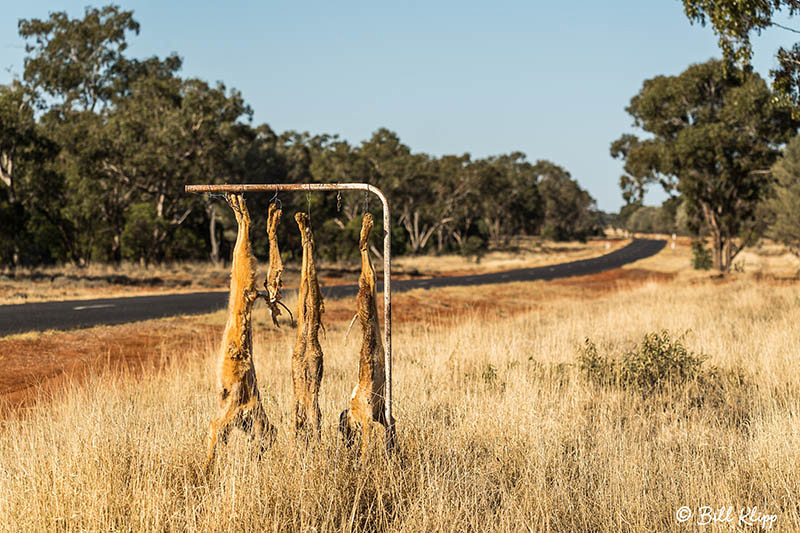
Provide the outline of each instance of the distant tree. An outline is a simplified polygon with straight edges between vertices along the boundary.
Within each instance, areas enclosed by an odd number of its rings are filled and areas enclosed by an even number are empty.
[[[668,234],[673,232],[674,228],[674,221],[667,210],[660,206],[642,206],[630,216],[627,222],[627,229],[632,232],[637,233],[653,233]]]
[[[35,120],[32,92],[22,84],[15,82],[8,86],[0,86],[0,224],[3,228],[0,238],[0,264],[15,266],[21,263],[49,262],[58,259],[64,254],[63,242],[69,240],[69,230],[60,215],[62,178],[48,166],[48,160],[56,155],[58,148],[43,136]]]
[[[30,103],[30,95],[20,85],[0,86],[0,182],[4,188],[0,190],[0,220],[4,229],[0,237],[0,264],[18,265],[20,252],[19,245],[21,232],[24,227],[24,209],[18,193],[26,152],[36,141],[36,126],[32,107]]]
[[[771,223],[767,235],[785,244],[794,255],[800,257],[800,137],[795,137],[786,145],[783,156],[772,166],[772,174],[775,179],[773,194],[765,201],[767,211],[771,219]]]
[[[678,231],[677,216],[683,200],[680,196],[670,196],[663,202],[661,206],[641,206],[628,216],[625,227],[631,232],[642,233],[672,234]]]
[[[441,211],[437,206],[432,189],[434,166],[426,154],[412,154],[410,148],[402,143],[395,132],[382,128],[375,132],[369,140],[362,143],[357,153],[371,165],[371,183],[378,185],[387,193],[396,210],[398,223],[405,231],[408,238],[409,252],[415,254],[422,252],[426,247],[431,237],[438,227],[444,223]]]
[[[488,162],[498,172],[491,196],[485,196],[486,204],[484,219],[489,227],[492,239],[496,241],[508,240],[511,236],[521,234],[533,235],[539,232],[545,213],[545,208],[539,191],[542,161],[535,164],[530,163],[524,153],[512,151],[512,153],[488,158]]]
[[[443,252],[449,239],[458,237],[457,246],[460,251],[462,243],[460,229],[464,228],[467,232],[477,217],[477,209],[476,192],[471,174],[468,169],[470,164],[470,154],[464,154],[460,156],[452,155],[445,155],[432,161],[434,179],[431,185],[440,222],[436,228],[437,253]]]
[[[488,206],[481,196],[481,183],[495,176],[497,171],[483,159],[471,160],[469,156],[464,155],[461,162],[443,162],[444,176],[444,181],[439,185],[447,191],[454,191],[452,196],[455,200],[452,205],[450,218],[444,226],[459,253],[475,255],[472,250],[467,248],[467,242],[471,237],[471,249],[479,246],[486,247],[488,236],[481,232],[479,222],[482,217],[483,210]],[[439,197],[446,196],[440,192]]]
[[[632,98],[626,110],[634,117],[634,124],[653,136],[647,143],[631,141],[629,136],[623,136],[629,149],[624,154],[626,159],[639,159],[641,150],[652,175],[671,188],[674,184],[684,199],[689,218],[700,218],[712,241],[713,266],[720,271],[728,271],[737,253],[758,234],[760,226],[755,213],[770,184],[769,167],[776,159],[780,144],[786,141],[796,127],[788,113],[772,104],[772,95],[763,80],[755,73],[725,69],[720,61],[712,60],[702,64],[693,65],[678,76],[659,76],[645,81],[639,93]]]
[[[19,33],[27,42],[23,78],[29,88],[39,96],[39,105],[46,111],[40,121],[42,129],[49,138],[61,147],[57,162],[68,192],[63,212],[76,231],[71,240],[71,258],[83,264],[93,257],[101,259],[120,259],[120,238],[124,225],[126,208],[132,201],[131,195],[122,184],[109,183],[99,171],[109,141],[104,135],[105,113],[126,91],[133,65],[124,58],[123,53],[127,46],[126,34],[139,32],[139,26],[130,11],[121,11],[117,6],[107,6],[101,9],[86,7],[83,19],[70,19],[65,12],[53,12],[47,20],[33,19],[19,21]]]
[[[20,36],[33,43],[26,44],[26,51],[29,55],[25,58],[24,78],[35,90],[43,92],[53,101],[49,105],[58,108],[62,113],[70,110],[95,111],[110,104],[119,88],[117,82],[124,51],[127,47],[126,34],[130,32],[138,34],[140,26],[133,18],[133,11],[122,11],[116,6],[111,5],[101,8],[86,7],[83,19],[70,19],[66,12],[52,12],[47,20],[38,19],[20,20],[18,26]]]
[[[594,214],[595,202],[588,192],[580,188],[578,184],[565,169],[546,160],[539,160],[535,165],[535,171],[539,177],[539,190],[544,206],[543,224],[541,232],[544,237],[555,240],[569,240],[573,239],[584,240],[595,231],[596,219]]]
[[[16,186],[19,179],[18,173],[27,148],[36,143],[37,134],[31,95],[23,86],[16,83],[10,86],[0,86],[0,182],[6,187],[8,199],[12,204],[17,202]]]
[[[95,159],[98,165],[95,173],[110,183],[122,184],[127,195],[126,205],[144,201],[153,205],[150,211],[138,210],[135,224],[141,229],[143,213],[150,212],[155,218],[149,226],[152,230],[147,240],[148,250],[144,260],[149,263],[164,256],[171,235],[201,203],[200,198],[183,194],[183,184],[195,182],[243,181],[233,173],[237,168],[236,158],[242,158],[254,139],[251,129],[239,120],[250,116],[250,111],[237,91],[228,92],[222,83],[212,88],[202,81],[194,79],[184,80],[171,76],[164,78],[147,76],[134,81],[130,96],[123,99],[109,112],[104,126],[105,152]]]

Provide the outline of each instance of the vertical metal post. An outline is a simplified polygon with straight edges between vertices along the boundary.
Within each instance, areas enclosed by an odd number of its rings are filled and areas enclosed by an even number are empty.
[[[233,193],[285,191],[321,191],[364,190],[372,193],[379,197],[383,206],[384,247],[384,344],[385,390],[386,448],[390,455],[395,445],[395,425],[392,413],[392,346],[391,331],[392,327],[391,312],[391,231],[390,208],[387,198],[381,190],[369,184],[363,183],[349,183],[329,184],[236,184],[214,185],[185,185],[185,192],[229,192]]]
[[[377,188],[368,185],[368,190],[379,197],[383,205],[384,256],[384,336],[385,392],[386,450],[391,455],[395,443],[395,427],[392,412],[392,348],[391,325],[391,231],[390,208],[385,195]]]

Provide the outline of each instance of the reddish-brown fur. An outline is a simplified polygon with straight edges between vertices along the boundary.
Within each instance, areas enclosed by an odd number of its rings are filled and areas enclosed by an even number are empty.
[[[296,342],[292,357],[292,373],[295,401],[295,429],[298,436],[307,429],[306,424],[310,424],[315,436],[319,439],[321,426],[321,414],[319,404],[319,393],[323,372],[323,355],[319,340],[319,330],[322,325],[321,316],[324,311],[324,304],[318,283],[313,253],[315,245],[308,215],[304,213],[297,213],[295,217],[302,237],[302,254],[301,277],[298,295],[297,320],[298,328]]]
[[[217,385],[219,393],[219,407],[216,416],[210,424],[208,435],[208,452],[204,469],[208,472],[213,462],[218,437],[225,443],[232,426],[238,427],[259,440],[262,451],[269,445],[274,437],[274,428],[269,422],[260,400],[253,360],[251,312],[257,295],[255,287],[255,259],[252,253],[249,236],[250,218],[244,199],[241,195],[227,195],[226,199],[233,210],[238,224],[237,240],[234,247],[227,321],[222,340],[221,355],[217,372]]]

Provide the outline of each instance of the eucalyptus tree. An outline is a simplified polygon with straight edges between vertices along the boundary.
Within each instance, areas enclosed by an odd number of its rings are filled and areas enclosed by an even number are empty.
[[[382,128],[374,132],[369,140],[362,142],[357,153],[369,164],[368,179],[386,192],[394,206],[398,223],[405,231],[408,242],[408,251],[414,254],[422,252],[426,247],[432,234],[442,223],[442,217],[433,194],[431,185],[434,179],[434,164],[432,158],[424,154],[412,154],[410,148],[402,143],[395,132]]]
[[[739,70],[718,60],[712,60],[705,63],[693,65],[677,76],[659,76],[645,81],[640,91],[631,100],[626,110],[634,118],[634,125],[650,135],[644,142],[628,133],[612,144],[612,152],[626,159],[626,170],[643,185],[658,180],[667,190],[675,187],[682,196],[690,218],[700,219],[711,238],[714,269],[728,272],[737,253],[758,235],[760,226],[756,210],[770,186],[769,168],[778,155],[780,147],[797,128],[787,109],[774,105],[773,94],[757,73]]]
[[[569,240],[573,239],[584,240],[595,230],[595,201],[588,192],[582,189],[567,170],[547,160],[539,160],[533,167],[533,171],[537,176],[538,188],[542,203],[542,217],[541,234],[545,237],[555,240]]]
[[[772,167],[772,174],[775,179],[773,191],[765,203],[766,210],[771,222],[767,235],[785,244],[794,255],[800,257],[800,137],[795,137],[786,145],[783,155]]]
[[[121,184],[108,181],[102,173],[101,161],[104,157],[109,139],[104,134],[105,115],[125,91],[122,74],[130,65],[124,58],[128,35],[140,31],[131,11],[123,11],[114,5],[98,9],[86,7],[83,18],[73,20],[64,12],[54,12],[46,19],[19,20],[19,34],[27,41],[23,80],[37,96],[38,104],[43,112],[40,123],[45,134],[61,147],[57,162],[68,192],[63,212],[76,230],[73,240],[74,260],[84,263],[104,249],[110,249],[110,257],[120,259],[121,234],[124,226],[127,193]]]
[[[776,28],[793,33],[800,33],[797,29],[785,26],[775,21],[776,16],[781,13],[791,16],[800,13],[800,0],[683,0],[684,10],[691,23],[710,24],[719,38],[718,43],[726,62],[736,64],[746,71],[750,71],[752,55],[752,34],[759,35],[767,28]],[[788,49],[781,46],[776,53],[777,67],[771,71],[776,100],[791,107],[797,116],[800,106],[800,42],[796,42]]]
[[[137,222],[140,238],[146,242],[146,253],[142,258],[148,262],[162,257],[171,236],[195,210],[201,208],[201,198],[184,195],[183,184],[194,182],[243,181],[233,174],[237,167],[236,158],[243,158],[255,138],[246,122],[252,113],[236,90],[228,92],[223,83],[211,88],[206,82],[195,79],[184,80],[174,76],[146,76],[133,81],[130,96],[120,100],[108,116],[104,129],[108,148],[100,162],[100,174],[123,186],[127,205],[139,204],[139,213],[146,213],[150,222],[146,237],[141,234],[142,222]]]

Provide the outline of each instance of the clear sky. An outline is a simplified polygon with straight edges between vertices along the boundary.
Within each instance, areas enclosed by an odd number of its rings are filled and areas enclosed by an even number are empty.
[[[140,58],[177,52],[184,60],[183,76],[222,82],[241,91],[254,111],[254,124],[267,123],[277,132],[290,129],[315,133],[337,133],[355,145],[382,126],[394,130],[413,151],[437,155],[469,152],[474,158],[520,150],[531,160],[548,159],[566,168],[596,198],[601,209],[614,212],[623,204],[617,183],[623,165],[609,156],[609,144],[625,131],[633,131],[625,107],[645,79],[661,74],[677,74],[690,65],[719,55],[712,29],[689,25],[679,0],[578,0],[570,2],[510,1],[342,2],[131,0],[117,4],[131,11],[142,26],[139,36],[130,36],[129,56]],[[23,72],[24,43],[17,34],[18,18],[46,18],[51,11],[65,11],[72,17],[82,17],[87,0],[4,2],[0,24],[0,84]],[[796,35],[772,28],[755,41],[755,68],[766,77],[778,46],[791,46]],[[648,203],[660,203],[664,195],[655,191],[647,196]]]

